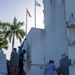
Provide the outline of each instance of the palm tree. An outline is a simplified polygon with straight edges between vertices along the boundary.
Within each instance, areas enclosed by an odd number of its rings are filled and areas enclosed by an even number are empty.
[[[20,28],[24,25],[24,22],[17,21],[16,17],[14,17],[12,24],[10,23],[6,23],[6,25],[8,28],[6,31],[6,33],[4,37],[7,38],[8,38],[8,39],[11,44],[11,39],[12,41],[12,50],[14,48],[15,36],[20,42],[21,44],[22,40],[26,34],[24,30]]]

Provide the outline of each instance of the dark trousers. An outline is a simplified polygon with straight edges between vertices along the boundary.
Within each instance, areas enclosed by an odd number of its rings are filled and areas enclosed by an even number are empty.
[[[19,70],[19,75],[22,75],[23,67],[20,67]]]

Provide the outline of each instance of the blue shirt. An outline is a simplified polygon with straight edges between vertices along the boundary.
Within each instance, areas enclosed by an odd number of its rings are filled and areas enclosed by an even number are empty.
[[[22,52],[22,48],[19,48],[18,50],[19,56]]]
[[[54,65],[56,64],[47,64],[45,67],[45,75],[53,75],[55,69],[56,69],[58,68]]]

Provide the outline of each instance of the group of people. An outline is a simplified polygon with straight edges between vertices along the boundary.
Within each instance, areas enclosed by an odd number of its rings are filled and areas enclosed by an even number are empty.
[[[21,52],[19,53],[21,54],[18,53],[16,48],[15,47],[11,53],[10,60],[8,64],[10,66],[8,71],[8,75],[22,75],[23,69],[23,65],[24,67],[23,61],[27,61],[24,59],[24,55],[26,52],[26,50],[24,50]],[[45,71],[44,75],[53,75],[55,69],[55,71],[56,71],[58,75],[63,75],[58,69],[55,65],[53,60],[50,60],[48,64],[45,65],[45,69],[44,73]]]
[[[24,61],[26,61],[24,58],[24,54],[26,54],[26,51],[28,46],[27,41],[25,45],[26,45],[26,48],[23,49],[23,51],[20,45],[18,48],[18,53],[16,48],[13,48],[13,49],[10,56],[10,60],[7,65],[8,69],[8,75],[22,75],[23,71],[23,69],[24,63],[23,65]],[[50,60],[48,64],[45,65],[45,68],[44,73],[45,71],[44,75],[53,75],[55,69],[55,71],[56,71],[58,75],[63,75],[58,69],[55,65],[53,60]],[[26,40],[26,39],[25,38],[25,40]],[[25,49],[26,49],[26,50],[25,51]]]
[[[16,48],[13,48],[12,53],[11,51],[10,59],[8,65],[8,75],[22,75],[23,67],[24,66],[23,62],[27,60],[24,59],[24,55],[26,52],[25,48],[20,55],[19,53],[18,53]]]

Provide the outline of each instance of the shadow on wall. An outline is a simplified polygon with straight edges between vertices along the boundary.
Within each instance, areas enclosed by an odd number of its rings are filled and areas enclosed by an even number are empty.
[[[65,57],[61,59],[60,60],[60,67],[58,68],[63,74],[64,75],[69,75],[69,65],[71,65],[71,59],[68,59],[68,56]]]

